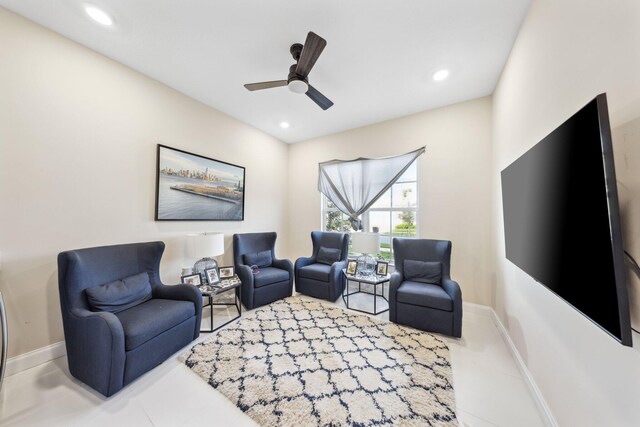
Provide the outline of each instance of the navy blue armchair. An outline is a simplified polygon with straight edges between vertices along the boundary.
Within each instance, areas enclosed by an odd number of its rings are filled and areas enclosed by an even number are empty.
[[[90,248],[63,252],[58,255],[59,291],[69,369],[74,377],[106,396],[111,396],[140,376],[158,365],[174,353],[198,337],[200,329],[202,298],[200,291],[192,285],[165,286],[159,278],[159,265],[165,246],[163,242],[150,242]],[[139,283],[148,292],[141,302],[134,302],[122,307],[110,306],[105,311],[97,310],[93,304],[92,291],[101,291],[111,299],[115,292],[127,291],[127,284]]]
[[[450,278],[450,262],[452,245],[450,241],[438,240],[393,238],[395,270],[390,279],[389,301],[390,305],[389,317],[390,321],[427,331],[440,333],[461,338],[462,324],[462,297],[459,285]]]
[[[346,280],[341,271],[346,268],[349,248],[349,234],[343,233],[313,231],[311,235],[313,247],[313,252],[311,257],[298,258],[295,264],[295,281],[296,291],[306,295],[331,301],[336,301],[343,292]]]
[[[242,283],[242,302],[247,309],[258,307],[291,296],[293,288],[293,264],[288,260],[275,258],[275,244],[278,233],[272,232],[256,233],[234,234],[233,239],[234,262],[236,272]],[[257,265],[259,270],[258,274],[252,274],[251,265]]]

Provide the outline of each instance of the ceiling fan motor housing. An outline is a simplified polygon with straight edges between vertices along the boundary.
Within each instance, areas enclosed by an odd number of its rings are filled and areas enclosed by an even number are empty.
[[[292,92],[300,94],[302,93],[306,93],[308,89],[308,80],[305,78],[299,75],[294,71],[296,71],[297,63],[290,66],[290,70],[287,81],[289,90]]]
[[[294,60],[297,61],[299,60],[303,47],[303,45],[299,43],[296,43],[290,46],[290,52]]]

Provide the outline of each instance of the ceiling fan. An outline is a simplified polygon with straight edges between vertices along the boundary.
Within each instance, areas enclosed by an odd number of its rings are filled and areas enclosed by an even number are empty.
[[[309,32],[304,45],[297,43],[293,44],[290,48],[290,52],[297,63],[290,66],[288,80],[269,81],[257,83],[245,84],[244,87],[250,91],[260,90],[278,87],[287,86],[291,92],[299,94],[304,93],[319,106],[324,110],[330,108],[334,103],[308,83],[308,75],[328,42],[313,32]]]

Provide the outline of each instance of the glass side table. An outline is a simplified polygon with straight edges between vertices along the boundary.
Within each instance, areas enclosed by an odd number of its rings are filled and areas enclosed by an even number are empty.
[[[203,290],[202,286],[197,286],[201,291],[203,298],[207,300],[205,304],[204,300],[202,308],[204,314],[205,308],[209,307],[210,321],[210,326],[207,330],[201,328],[200,332],[214,332],[232,322],[240,318],[242,313],[241,292],[241,282],[237,275],[231,278],[222,280],[218,284],[210,286],[210,290]],[[234,306],[237,311],[237,316],[214,328],[214,306]],[[233,302],[214,302],[214,297],[233,290],[234,298]]]
[[[376,274],[364,276],[360,275],[348,275],[345,268],[342,271],[347,281],[342,297],[346,307],[352,310],[369,314],[376,315],[389,311],[389,301],[384,295],[384,286],[390,282],[390,275],[381,276]],[[349,296],[361,293],[373,296],[373,312],[350,307],[349,302]],[[377,304],[378,298],[382,298],[386,303],[387,308],[380,311],[377,310]],[[349,292],[349,282],[358,282],[358,290],[353,292]],[[373,285],[373,293],[362,290],[362,284]],[[381,292],[377,293],[378,286],[381,286]]]

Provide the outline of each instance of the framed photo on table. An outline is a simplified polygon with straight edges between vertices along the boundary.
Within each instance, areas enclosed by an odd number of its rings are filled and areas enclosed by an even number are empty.
[[[357,269],[357,260],[348,260],[346,271],[347,275],[354,276],[356,275]]]
[[[218,273],[218,269],[214,267],[215,268],[206,269],[205,272],[206,277],[209,285],[214,285],[219,283],[220,282],[220,278]]]
[[[234,277],[235,273],[234,268],[234,266],[227,266],[223,267],[219,267],[219,275],[220,279],[226,279]]]
[[[188,284],[196,286],[200,286],[202,284],[201,282],[201,278],[200,274],[195,274],[185,275],[181,276],[181,282],[184,284]]]
[[[388,272],[388,264],[390,263],[383,261],[377,261],[376,268],[376,274],[380,276],[386,276]]]

